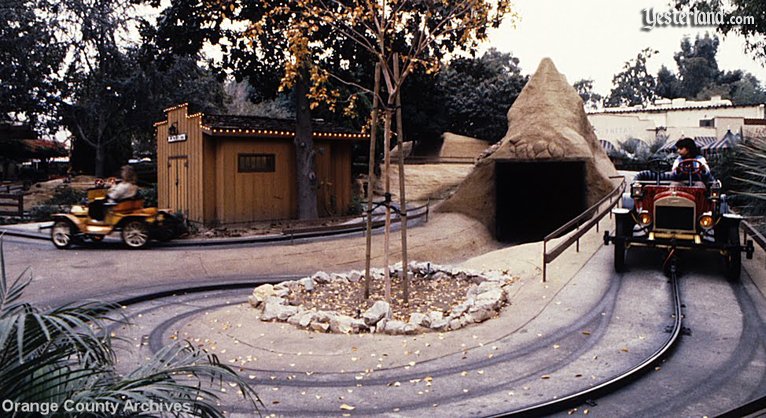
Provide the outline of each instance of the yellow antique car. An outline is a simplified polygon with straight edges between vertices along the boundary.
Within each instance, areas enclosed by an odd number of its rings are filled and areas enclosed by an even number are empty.
[[[116,202],[109,202],[106,195],[108,188],[98,187],[87,190],[88,205],[76,205],[72,207],[69,213],[59,213],[52,216],[54,222],[51,231],[51,240],[58,249],[66,249],[74,243],[82,243],[88,240],[95,242],[99,242],[113,232],[119,231],[123,242],[130,248],[136,249],[145,247],[151,239],[162,241],[168,241],[179,236],[186,231],[181,218],[173,214],[170,210],[160,209],[153,207],[144,207],[144,200],[139,197]]]

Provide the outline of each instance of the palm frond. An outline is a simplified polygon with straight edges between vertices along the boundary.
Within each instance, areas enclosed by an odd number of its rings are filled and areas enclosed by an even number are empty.
[[[8,286],[2,240],[0,235],[0,398],[20,402],[61,402],[68,400],[94,402],[110,402],[124,407],[129,402],[140,404],[150,403],[172,405],[180,404],[189,406],[181,412],[170,411],[169,415],[182,416],[223,417],[216,388],[231,385],[238,387],[242,397],[258,411],[262,404],[255,391],[233,370],[219,361],[217,357],[196,348],[189,343],[170,345],[159,350],[153,358],[122,377],[115,369],[116,355],[112,346],[111,325],[127,322],[118,305],[98,302],[83,302],[42,310],[20,300],[32,279],[27,268],[12,284]],[[132,415],[129,410],[119,408],[126,415]]]

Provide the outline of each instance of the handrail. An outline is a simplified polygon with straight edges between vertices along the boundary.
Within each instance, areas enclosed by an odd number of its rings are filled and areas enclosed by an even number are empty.
[[[339,225],[333,225],[309,227],[287,228],[283,231],[283,235],[289,235],[291,239],[303,234],[330,233],[351,232],[366,228],[366,214],[363,214],[363,220],[359,222]],[[425,216],[427,223],[430,210],[430,201],[425,204],[407,210],[408,213],[407,218],[408,222]],[[391,222],[401,222],[401,217],[398,213],[394,212],[395,216]],[[373,224],[374,227],[382,225],[383,221],[374,221]],[[409,213],[415,213],[410,216]]]
[[[594,226],[598,229],[600,220],[615,206],[620,202],[619,198],[625,189],[626,183],[624,176],[610,176],[610,179],[621,179],[621,182],[608,194],[578,216],[544,237],[543,242],[543,264],[542,262],[543,283],[547,278],[547,264],[553,261],[562,253],[573,244],[577,243],[577,251],[579,251],[579,239]],[[557,245],[548,253],[548,241],[558,238],[564,235],[574,227],[577,227],[577,231],[565,240]],[[599,208],[609,200],[609,205],[598,213]]]

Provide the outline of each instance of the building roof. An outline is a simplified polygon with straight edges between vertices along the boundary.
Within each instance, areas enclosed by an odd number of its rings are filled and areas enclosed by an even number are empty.
[[[255,130],[278,131],[295,131],[296,119],[291,119],[273,118],[257,116],[225,115],[216,115],[204,114],[202,120],[203,125],[215,129],[242,129]],[[350,129],[339,126],[330,122],[319,119],[312,119],[312,129],[317,132],[338,133],[357,133]]]
[[[296,120],[253,116],[225,115],[202,115],[202,128],[205,133],[215,136],[250,136],[254,135],[262,137],[290,138],[295,136]],[[326,139],[360,140],[369,139],[369,135],[357,132],[320,119],[313,119],[312,124],[312,136],[319,138]]]

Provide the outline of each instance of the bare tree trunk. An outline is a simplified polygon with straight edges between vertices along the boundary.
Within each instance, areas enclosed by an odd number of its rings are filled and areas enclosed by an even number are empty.
[[[100,141],[95,144],[95,165],[94,169],[96,178],[104,178],[105,152],[105,144]]]
[[[369,162],[367,189],[367,210],[366,233],[365,275],[364,300],[368,299],[370,295],[370,286],[371,278],[370,274],[371,256],[372,214],[373,199],[375,180],[375,154],[377,130],[379,97],[380,87],[380,64],[378,63],[375,68],[374,83],[374,91],[370,139]]]
[[[400,222],[401,234],[402,266],[401,277],[403,288],[403,295],[404,303],[409,303],[409,274],[407,244],[407,209],[405,191],[404,152],[404,138],[402,122],[401,97],[401,88],[397,90],[396,99],[396,112],[397,140],[399,152],[398,157],[400,201]],[[399,61],[399,55],[397,52],[394,56],[394,79],[398,84],[400,80]]]
[[[296,159],[298,206],[298,219],[313,219],[318,217],[317,204],[317,178],[314,159],[315,151],[312,136],[311,116],[308,97],[307,98],[309,80],[308,69],[304,66],[296,84],[296,134],[294,140],[296,152]]]
[[[393,97],[390,96],[385,110],[384,123],[384,162],[385,172],[384,191],[387,203],[386,206],[384,244],[384,266],[385,288],[385,297],[387,302],[391,303],[391,281],[389,265],[391,221],[390,192],[390,144],[392,123]]]

